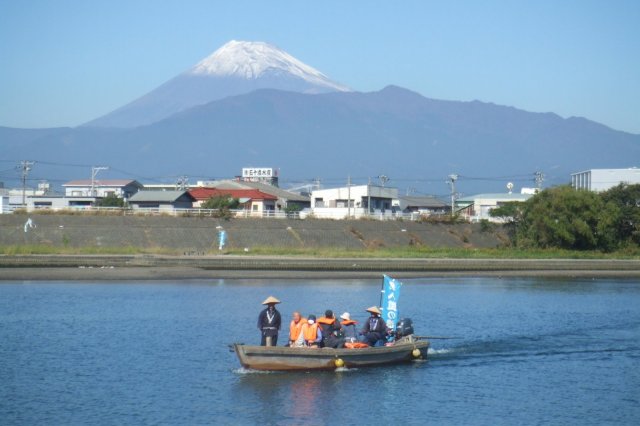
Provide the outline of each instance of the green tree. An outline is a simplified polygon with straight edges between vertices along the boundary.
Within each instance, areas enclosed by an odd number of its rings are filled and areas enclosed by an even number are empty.
[[[114,194],[108,194],[107,196],[101,199],[96,202],[96,206],[101,207],[118,207],[122,208],[125,204],[123,199],[118,197]]]
[[[292,203],[288,203],[286,207],[283,209],[286,214],[288,215],[292,215],[296,213],[299,213],[302,209],[302,207],[298,204]]]
[[[229,218],[233,215],[231,210],[238,208],[239,204],[239,200],[234,198],[227,195],[217,195],[219,196],[212,197],[205,201],[200,207],[204,209],[209,209],[216,210],[214,217]]]
[[[523,202],[507,202],[489,211],[489,215],[492,217],[499,218],[502,220],[504,228],[507,232],[512,244],[515,243],[518,224],[522,221],[523,208],[524,204]]]
[[[610,202],[616,205],[620,210],[620,215],[616,224],[617,238],[623,243],[640,245],[640,184],[629,185],[621,184],[601,194],[605,202]]]
[[[516,237],[516,245],[523,247],[557,248],[582,250],[597,249],[608,251],[616,248],[619,241],[616,226],[620,216],[620,209],[612,202],[607,202],[598,194],[589,191],[575,190],[569,186],[561,186],[542,191],[524,203],[522,214],[517,226]]]

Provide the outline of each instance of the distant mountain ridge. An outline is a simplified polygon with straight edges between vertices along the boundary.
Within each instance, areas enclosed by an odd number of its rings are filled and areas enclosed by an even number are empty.
[[[447,194],[446,175],[460,173],[459,188],[462,193],[505,191],[506,182],[515,180],[516,187],[533,185],[533,173],[539,169],[547,175],[546,185],[569,182],[569,173],[592,168],[636,167],[640,156],[640,136],[613,130],[603,125],[581,118],[564,119],[553,113],[532,113],[513,108],[475,101],[469,102],[433,100],[394,85],[376,92],[336,92],[314,95],[269,89],[229,97],[189,109],[150,125],[129,129],[106,129],[86,127],[35,132],[0,128],[0,138],[6,158],[46,158],[50,162],[112,165],[112,173],[127,171],[130,177],[143,181],[187,174],[194,179],[236,176],[245,166],[279,167],[281,180],[323,178],[331,185],[344,184],[347,176],[360,180],[384,174],[392,178],[388,185],[438,195]],[[67,169],[68,178],[83,178],[78,169]]]
[[[314,94],[335,91],[350,91],[349,88],[332,81],[319,71],[303,63],[279,48],[264,42],[249,42],[232,40],[198,63],[193,67],[170,80],[143,96],[106,115],[93,120],[83,125],[89,127],[106,127],[129,128],[148,125],[195,106],[201,105],[230,96],[248,93],[261,88],[267,88]]]

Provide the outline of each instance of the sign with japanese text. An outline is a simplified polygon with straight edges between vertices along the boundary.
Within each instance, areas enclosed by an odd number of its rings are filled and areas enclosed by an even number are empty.
[[[242,168],[242,178],[270,178],[275,176],[274,169],[272,168]]]
[[[401,282],[386,275],[384,275],[383,288],[381,298],[381,307],[382,317],[389,329],[395,331],[398,320],[398,301],[402,284]]]

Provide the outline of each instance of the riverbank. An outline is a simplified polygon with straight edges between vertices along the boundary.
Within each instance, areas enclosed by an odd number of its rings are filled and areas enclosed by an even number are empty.
[[[0,256],[0,281],[33,280],[174,280],[237,278],[369,278],[378,277],[384,273],[399,277],[437,277],[462,276],[531,277],[640,277],[640,260],[588,259],[461,259],[445,258],[423,259],[389,258],[336,258],[226,255],[208,256],[122,255],[31,255],[27,256]]]

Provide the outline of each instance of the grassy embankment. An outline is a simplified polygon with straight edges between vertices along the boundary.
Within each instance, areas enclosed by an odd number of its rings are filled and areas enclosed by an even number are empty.
[[[254,247],[247,253],[242,249],[228,249],[221,252],[214,249],[202,254],[209,255],[227,254],[249,256],[288,256],[338,258],[451,258],[488,259],[492,258],[501,259],[640,259],[640,249],[629,249],[608,253],[596,251],[575,251],[555,249],[522,249],[506,248],[484,249],[454,248],[404,247],[366,249],[318,248],[294,248]],[[185,250],[174,250],[165,247],[147,248],[130,246],[120,247],[56,247],[43,244],[39,245],[0,245],[0,255],[57,255],[98,255],[102,254],[119,255],[151,254],[156,255],[185,255]]]

